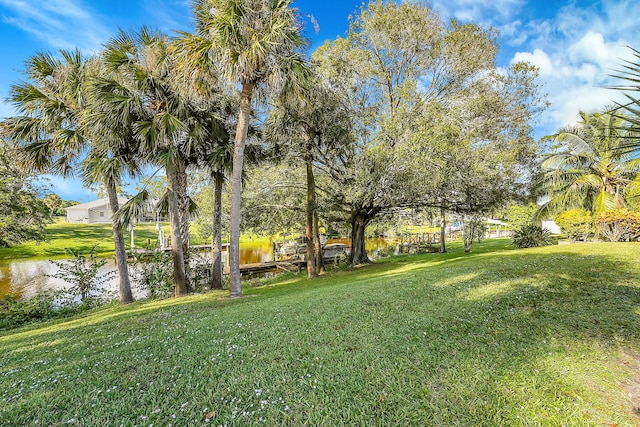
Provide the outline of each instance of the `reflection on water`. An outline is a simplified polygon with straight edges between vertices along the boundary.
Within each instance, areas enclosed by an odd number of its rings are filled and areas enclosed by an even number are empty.
[[[67,289],[71,286],[61,279],[50,277],[59,270],[56,265],[47,260],[30,261],[0,261],[0,299],[8,294],[14,294],[22,298],[30,298],[44,291],[55,291]],[[273,261],[273,247],[271,242],[249,242],[241,244],[240,253],[240,264],[250,264]],[[367,249],[372,254],[377,250],[384,249],[393,243],[384,239],[368,239],[366,243]],[[103,286],[103,290],[108,294],[117,295],[118,285],[118,279],[115,277]],[[101,274],[115,270],[115,263],[111,258],[100,270]],[[134,298],[140,298],[145,296],[145,292],[133,286]],[[341,243],[350,244],[350,239],[331,239],[326,243]],[[229,262],[226,250],[223,256],[225,266]]]
[[[0,298],[8,294],[13,294],[24,299],[28,299],[40,293],[47,291],[56,291],[68,289],[72,286],[63,280],[52,276],[56,274],[59,270],[57,266],[51,262],[46,260],[39,260],[37,261],[28,261],[4,262],[0,263]],[[103,284],[100,294],[109,295],[117,292],[118,286],[117,277]],[[106,264],[99,269],[99,276],[115,270],[115,263],[110,259]],[[139,298],[145,296],[145,292],[138,290],[134,290],[134,297]]]
[[[46,274],[54,274],[57,269],[55,265],[47,261],[15,261],[17,262],[0,263],[0,297],[9,293],[13,293],[20,297],[29,298],[36,294],[52,287],[58,289],[64,288],[64,282],[58,279],[47,277]]]

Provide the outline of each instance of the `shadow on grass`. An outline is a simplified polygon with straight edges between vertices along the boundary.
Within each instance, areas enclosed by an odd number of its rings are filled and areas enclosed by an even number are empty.
[[[386,289],[399,289],[390,304],[399,315],[385,320],[400,325],[393,333],[406,337],[414,330],[423,330],[424,342],[388,339],[392,344],[387,349],[386,356],[391,358],[399,346],[405,346],[410,353],[411,365],[416,372],[425,372],[423,396],[413,396],[424,403],[423,411],[429,421],[437,425],[448,425],[453,419],[476,423],[469,414],[482,413],[485,420],[498,420],[500,424],[541,423],[547,425],[572,425],[578,419],[587,424],[615,424],[619,421],[633,419],[639,408],[627,403],[629,397],[619,379],[633,375],[624,365],[625,351],[636,352],[640,349],[640,289],[637,277],[640,272],[634,257],[625,257],[619,247],[616,254],[606,254],[615,245],[603,245],[595,249],[579,248],[575,251],[518,251],[481,255],[476,258],[450,259],[439,265],[407,266],[368,277],[372,284],[384,277]],[[541,404],[508,405],[500,403],[514,400],[523,402],[533,400]],[[403,326],[408,316],[414,320],[410,327]],[[627,250],[638,251],[638,245],[626,245]],[[640,396],[632,396],[632,401],[638,402]],[[589,413],[599,414],[593,419]]]
[[[348,271],[335,271],[317,280],[289,276],[283,284],[245,290],[258,298],[223,299],[223,293],[104,309],[88,317],[20,331],[0,338],[0,346],[13,360],[30,351],[34,359],[56,349],[61,354],[82,343],[94,348],[89,357],[98,361],[99,355],[117,350],[112,341],[128,344],[140,355],[152,344],[140,338],[155,333],[154,346],[171,350],[168,366],[128,362],[126,380],[133,384],[146,380],[151,369],[154,381],[162,384],[163,399],[180,401],[185,394],[202,406],[233,396],[252,399],[251,391],[269,386],[291,402],[300,402],[293,413],[274,412],[268,420],[277,424],[338,425],[574,425],[633,424],[634,416],[621,384],[631,373],[620,361],[626,352],[640,351],[640,297],[638,245],[588,245],[494,252],[503,245],[492,243],[485,251],[480,244],[472,254],[457,252],[407,257]],[[137,394],[141,407],[155,405],[156,394]],[[194,368],[180,378],[171,367],[179,362]],[[229,409],[217,407],[214,421],[224,424]],[[60,405],[73,409],[74,403],[63,401]],[[201,334],[185,339],[185,334],[205,331]],[[223,357],[233,348],[233,359]],[[215,356],[215,363],[200,364]]]
[[[337,272],[324,281],[311,282],[300,279],[280,289],[255,291],[292,299],[293,294],[324,298],[323,304],[334,308],[332,327],[344,333],[343,347],[371,353],[363,357],[362,364],[381,374],[374,382],[379,389],[393,389],[412,402],[411,409],[435,425],[468,424],[480,425],[541,423],[571,425],[577,421],[587,424],[613,424],[636,419],[638,396],[629,397],[620,380],[633,374],[628,367],[628,354],[640,352],[640,269],[635,260],[639,245],[602,244],[569,248],[544,248],[522,251],[477,251],[471,254],[422,255],[375,264],[353,271]],[[387,380],[389,365],[380,360],[393,361],[413,373],[414,386]],[[471,414],[484,414],[478,420]]]

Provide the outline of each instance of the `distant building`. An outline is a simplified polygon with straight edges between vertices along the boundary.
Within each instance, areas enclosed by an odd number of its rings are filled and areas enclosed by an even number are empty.
[[[553,219],[547,216],[546,218],[542,219],[542,223],[541,225],[543,229],[547,229],[551,234],[562,234],[561,228],[556,223]],[[551,201],[551,198],[548,194],[543,196],[539,197],[536,203],[538,207],[542,207],[546,205]]]
[[[547,229],[551,234],[562,234],[562,230],[561,230],[560,226],[558,226],[554,220],[548,219],[550,220],[542,220],[542,227],[543,229]]]
[[[111,222],[112,214],[109,200],[105,198],[82,204],[71,206],[66,209],[66,221],[72,223],[83,223],[87,224],[100,223],[107,223]],[[127,199],[123,198],[119,198],[117,202],[121,205],[127,202]]]

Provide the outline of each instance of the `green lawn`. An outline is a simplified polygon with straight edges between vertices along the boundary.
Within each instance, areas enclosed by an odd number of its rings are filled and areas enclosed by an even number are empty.
[[[101,256],[108,256],[114,254],[114,245],[112,235],[111,224],[87,224],[67,223],[59,219],[47,227],[47,240],[43,242],[30,242],[14,246],[10,248],[0,248],[0,259],[43,258],[62,257],[66,256],[65,248],[73,248],[87,254],[97,244],[96,253]],[[156,223],[140,223],[134,229],[134,242],[137,247],[144,247],[148,243],[157,244],[158,234],[156,227]],[[127,250],[130,245],[130,233],[125,230],[124,235]],[[168,223],[161,223],[166,236],[170,236]],[[201,244],[202,242],[192,237],[192,244]]]
[[[229,301],[222,292],[156,302],[139,302],[126,307],[109,306],[77,319],[51,322],[0,334],[0,425],[159,426],[231,425],[384,426],[633,426],[639,423],[640,395],[640,244],[576,244],[526,250],[509,250],[505,240],[490,240],[474,247],[474,253],[465,255],[456,244],[450,253],[400,257],[353,270],[334,271],[314,281],[291,275],[269,282],[266,286],[246,289],[244,298]]]

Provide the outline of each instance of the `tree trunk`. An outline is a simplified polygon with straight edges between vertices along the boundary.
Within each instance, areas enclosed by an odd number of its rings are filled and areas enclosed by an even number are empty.
[[[241,281],[239,248],[242,181],[242,175],[244,155],[244,150],[248,132],[252,98],[253,87],[253,83],[244,81],[242,87],[240,105],[240,109],[234,143],[233,166],[233,170],[231,183],[232,187],[229,258],[230,268],[230,297],[236,297],[241,296]]]
[[[350,255],[351,261],[351,266],[369,263],[370,262],[365,249],[365,233],[366,227],[373,217],[370,217],[366,215],[357,214],[352,217],[351,246],[351,251]]]
[[[189,221],[189,215],[190,200],[188,194],[187,174],[184,165],[180,164],[176,169],[176,187],[174,190],[178,200],[179,208],[179,214],[180,232],[182,239],[182,250],[184,261],[185,276],[187,277],[186,285],[187,289],[186,294],[192,291],[189,279],[190,264],[189,261],[190,255],[189,248],[190,244]]]
[[[124,239],[121,229],[114,220],[112,223],[112,227],[115,249],[115,253],[119,282],[119,298],[121,304],[127,304],[133,302],[130,280],[128,272],[127,257]],[[116,186],[114,180],[107,180],[106,185],[112,216],[114,217],[119,208]]]
[[[221,219],[222,213],[222,192],[224,180],[224,176],[220,173],[214,173],[214,205],[213,224],[212,247],[212,264],[211,281],[210,283],[211,289],[222,289],[222,223]]]
[[[468,220],[467,221],[465,217],[465,221],[463,221],[463,240],[464,252],[467,253],[471,252],[475,231],[475,223],[474,219]]]
[[[439,252],[442,253],[447,253],[446,244],[446,213],[445,208],[441,207],[440,211],[441,215],[440,228],[440,247]]]
[[[315,207],[315,183],[314,179],[310,144],[307,137],[306,153],[305,157],[307,188],[306,211],[305,238],[306,236],[306,259],[308,278],[312,278],[317,276],[316,267],[313,220]]]
[[[313,219],[314,237],[315,241],[316,271],[317,274],[324,273],[325,271],[324,258],[322,244],[320,237],[318,219],[317,207],[314,213]]]
[[[478,214],[473,214],[469,215],[465,215],[463,221],[463,240],[465,254],[471,252],[472,247],[474,239],[483,221],[483,217]]]
[[[167,168],[167,183],[171,240],[171,249],[174,269],[175,291],[175,296],[183,296],[188,294],[188,283],[185,268],[183,248],[183,240],[181,232],[180,215],[180,209],[178,197],[176,193],[176,188],[179,187],[178,179],[176,175],[175,164]]]

